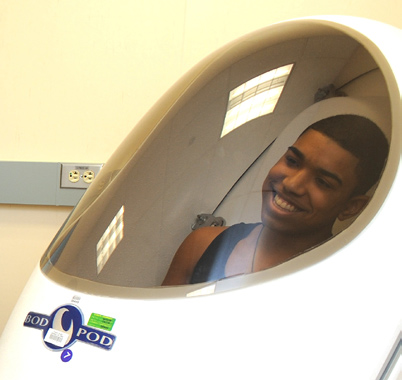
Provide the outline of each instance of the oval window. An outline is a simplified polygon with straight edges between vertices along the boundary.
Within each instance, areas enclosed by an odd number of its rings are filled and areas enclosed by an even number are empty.
[[[265,30],[229,45],[199,64],[169,91],[132,132],[104,167],[57,235],[42,259],[41,270],[56,281],[67,283],[74,277],[79,290],[120,295],[129,288],[151,288],[195,282],[213,281],[263,270],[279,265],[339,235],[364,208],[372,195],[387,156],[387,142],[391,135],[391,109],[388,88],[380,67],[363,45],[353,38],[327,26],[317,25],[312,29],[307,22],[300,22],[294,30],[273,34]],[[219,258],[218,275],[211,277],[203,274],[194,279],[193,274],[199,259],[222,230],[237,237],[227,248],[223,259]],[[370,153],[369,168],[361,172],[362,154],[353,150],[349,145],[364,145],[364,152],[375,138],[375,159]],[[183,243],[194,247],[181,262],[176,253]],[[335,123],[342,126],[343,137],[334,137],[328,131]],[[316,257],[323,257],[345,244],[343,238],[338,243]],[[358,128],[377,129],[369,139],[368,132],[352,137]],[[266,224],[280,239],[264,234]],[[266,256],[267,241],[276,247]],[[216,259],[213,253],[199,271]],[[374,175],[366,182],[367,171]],[[316,126],[302,133],[311,123]],[[322,127],[320,120],[331,121]],[[189,241],[189,235],[201,240]],[[177,274],[185,270],[184,278]],[[226,228],[234,225],[241,229]],[[357,230],[364,228],[366,220]]]

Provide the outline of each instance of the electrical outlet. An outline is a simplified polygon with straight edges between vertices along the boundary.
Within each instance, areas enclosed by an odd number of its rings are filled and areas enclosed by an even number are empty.
[[[85,183],[90,184],[94,180],[95,176],[95,174],[93,170],[86,170],[83,174],[82,178]]]
[[[68,176],[69,180],[71,183],[75,183],[79,181],[80,177],[80,175],[79,171],[74,169],[74,170],[69,171]]]
[[[60,187],[65,188],[86,189],[93,181],[101,169],[104,164],[61,164]]]

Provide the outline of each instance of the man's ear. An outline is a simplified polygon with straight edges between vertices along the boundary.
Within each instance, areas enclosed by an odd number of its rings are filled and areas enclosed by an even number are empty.
[[[362,211],[369,201],[370,197],[366,195],[359,195],[351,198],[347,203],[346,207],[342,210],[338,216],[338,219],[341,221],[348,219],[357,215]]]

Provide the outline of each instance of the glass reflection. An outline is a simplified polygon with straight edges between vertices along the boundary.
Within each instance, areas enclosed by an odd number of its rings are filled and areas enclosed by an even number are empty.
[[[41,265],[43,272],[56,281],[78,281],[84,290],[89,286],[105,285],[109,289],[154,287],[162,284],[177,249],[191,232],[196,216],[204,214],[222,216],[230,226],[242,224],[253,225],[245,240],[255,254],[247,255],[241,260],[227,259],[228,267],[220,278],[259,270],[284,261],[329,237],[321,231],[319,239],[312,239],[270,264],[262,262],[263,252],[255,247],[267,239],[262,230],[261,209],[261,183],[282,154],[275,153],[276,144],[296,119],[314,106],[314,96],[320,88],[333,83],[346,97],[353,98],[365,95],[372,84],[385,89],[382,96],[375,99],[375,104],[387,118],[390,113],[388,96],[384,80],[374,61],[356,41],[343,35],[313,35],[255,47],[239,58],[238,50],[223,63],[220,56],[201,73],[197,71],[186,83],[163,98],[162,107],[157,106],[138,128],[143,127],[147,133],[130,135],[107,163],[50,246],[42,259]],[[253,119],[221,138],[222,127],[225,119],[230,91],[255,78],[279,67],[285,66],[293,62],[292,69],[273,112]],[[277,197],[271,197],[270,207],[277,207],[277,228],[279,228],[279,213],[299,216],[299,209],[308,208],[277,188]],[[296,125],[297,134],[292,134],[285,148],[294,142],[302,130]],[[204,246],[199,251],[201,256],[213,238],[203,240]],[[364,67],[356,67],[357,57],[364,60]],[[378,123],[383,130],[388,121]],[[341,106],[334,114],[345,112]],[[217,236],[220,227],[216,227],[213,233]],[[323,104],[334,99],[327,99],[317,104]],[[287,154],[295,154],[293,147]],[[302,221],[298,227],[308,225]],[[209,228],[201,228],[205,234]],[[185,283],[190,280],[169,283]]]

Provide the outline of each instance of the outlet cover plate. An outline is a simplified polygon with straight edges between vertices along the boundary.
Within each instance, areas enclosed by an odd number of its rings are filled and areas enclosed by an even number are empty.
[[[104,164],[87,164],[61,163],[60,184],[60,188],[79,189],[84,189],[88,188],[99,172]],[[90,178],[90,180],[87,179]]]

